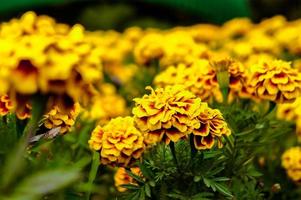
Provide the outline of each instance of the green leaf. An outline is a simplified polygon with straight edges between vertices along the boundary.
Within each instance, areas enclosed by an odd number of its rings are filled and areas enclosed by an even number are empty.
[[[223,177],[217,177],[219,178],[215,178],[212,180],[219,182],[229,181],[230,179],[231,178]]]
[[[209,200],[212,198],[209,198],[214,196],[214,194],[212,193],[207,192],[203,192],[198,194],[197,194],[191,197],[191,200]]]
[[[214,183],[215,186],[218,191],[227,196],[232,197],[233,196],[229,190],[228,187],[227,188],[224,184],[218,183]]]
[[[135,180],[140,183],[144,184],[144,180],[139,176],[130,171],[131,170],[126,169],[127,174]]]
[[[14,181],[21,171],[25,163],[24,160],[24,152],[26,152],[26,142],[23,140],[21,140],[17,145],[12,147],[12,152],[8,155],[7,156],[5,163],[5,164],[2,169],[1,174],[5,174],[5,175],[1,177],[1,187],[8,187],[10,183],[11,183]]]
[[[97,152],[93,152],[93,155],[91,167],[89,174],[89,178],[88,182],[91,186],[92,185],[96,177],[98,169],[100,163],[99,158],[99,153]],[[88,200],[90,199],[91,191],[89,192],[87,192],[86,199]],[[92,191],[92,186],[91,189]]]
[[[129,190],[140,190],[140,187],[136,185],[132,184],[124,184],[120,185],[120,186]]]
[[[78,169],[56,169],[54,170],[38,172],[26,178],[19,184],[15,190],[15,193],[14,198],[16,198],[20,196],[28,196],[32,198],[32,199],[40,197],[44,195],[55,191],[63,188],[67,186],[72,183],[78,179],[80,174]]]
[[[151,189],[149,185],[147,183],[145,186],[145,192],[146,196],[151,198]]]

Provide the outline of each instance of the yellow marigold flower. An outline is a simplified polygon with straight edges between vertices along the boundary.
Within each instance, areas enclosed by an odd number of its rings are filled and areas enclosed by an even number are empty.
[[[196,43],[204,43],[209,44],[219,39],[220,37],[220,29],[218,26],[210,24],[199,24],[187,28],[188,33],[191,35]]]
[[[128,184],[138,185],[136,181],[130,176],[127,173],[124,167],[119,167],[116,172],[114,176],[115,187],[116,187],[119,192],[125,192],[127,189],[123,187],[121,185]],[[134,168],[130,168],[131,172],[135,174],[141,176],[141,172],[139,167],[132,167]]]
[[[293,180],[295,182],[300,182],[301,180],[301,148],[299,147],[292,147],[284,152],[282,156],[282,165],[285,169],[289,178]]]
[[[200,127],[192,131],[192,136],[193,134],[195,148],[199,150],[210,149],[214,146],[216,139],[218,143],[218,147],[222,147],[222,137],[224,136],[228,136],[232,133],[231,132],[220,111],[216,109],[206,108],[198,117],[199,122],[200,120]]]
[[[44,116],[44,126],[48,129],[52,129],[58,127],[60,127],[60,133],[63,134],[71,130],[71,129],[75,122],[76,118],[78,115],[80,109],[80,105],[77,103],[75,103],[72,109],[67,111],[67,113],[63,111],[58,107],[60,106],[55,106],[45,115]]]
[[[180,85],[176,85],[172,86],[168,86],[164,88],[159,88],[154,90],[150,87],[145,88],[151,90],[151,94],[145,95],[141,98],[134,99],[136,105],[132,111],[136,126],[144,133],[145,139],[147,144],[153,144],[162,140],[167,143],[171,142],[176,142],[191,133],[192,129],[198,128],[200,124],[196,118],[199,114],[207,105],[206,103],[202,103],[200,98],[198,98],[192,93],[186,90],[184,86]]]
[[[101,163],[105,165],[109,165],[126,166],[131,165],[133,162],[141,157],[145,147],[143,134],[139,130],[134,127],[134,121],[132,117],[118,117],[113,119],[107,124],[103,127],[97,127],[93,132],[91,137],[89,141],[90,147],[95,150],[100,151],[101,159]]]
[[[188,90],[193,93],[204,101],[211,101],[214,99],[221,103],[222,99],[222,95],[217,81],[216,72],[209,64],[208,60],[201,59],[197,59],[191,65],[179,64],[176,66],[171,66],[157,75],[154,80],[155,85],[160,87],[164,87],[168,85],[175,85],[179,84],[184,86],[186,90]]]
[[[90,148],[96,151],[99,151],[102,147],[103,130],[101,126],[100,125],[96,126],[96,127],[91,134],[90,140],[88,141],[89,145]]]
[[[31,117],[31,113],[32,107],[29,103],[25,103],[23,104],[18,104],[18,106],[15,111],[16,115],[19,118],[17,119],[23,120],[27,119]]]
[[[223,24],[223,25],[221,28],[221,30],[223,37],[228,38],[234,39],[242,37],[247,34],[249,30],[253,27],[253,25],[250,19],[246,18],[235,18],[237,19],[233,19]]]
[[[105,124],[106,123],[112,118],[120,116],[127,114],[126,102],[122,96],[118,95],[116,90],[114,86],[111,84],[106,83],[108,84],[101,84],[100,89],[100,93],[94,96],[92,100],[92,104],[90,108],[86,112],[84,117],[95,120],[98,120],[101,125]]]
[[[301,97],[298,97],[293,103],[289,103],[279,104],[277,106],[277,116],[279,119],[283,119],[289,121],[298,121],[296,120],[300,117],[301,119],[301,112],[300,114],[301,106]]]
[[[290,63],[283,61],[279,60],[275,60],[269,62],[261,61],[251,67],[252,73],[249,83],[250,87],[249,86],[249,91],[259,98],[277,102],[278,103],[282,103],[291,102],[301,95],[301,73],[297,72],[297,70],[290,67]]]
[[[4,95],[0,96],[0,116],[3,116],[9,113],[13,108],[13,104],[11,100],[9,99],[8,95]]]
[[[149,64],[150,61],[156,59],[158,59],[163,56],[164,52],[163,50],[164,38],[161,34],[157,33],[148,33],[150,34],[146,34],[138,43],[135,47],[134,52],[133,51],[135,59],[138,64]]]

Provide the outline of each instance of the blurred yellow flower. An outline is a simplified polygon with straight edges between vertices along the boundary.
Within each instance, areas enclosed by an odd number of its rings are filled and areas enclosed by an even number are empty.
[[[163,87],[170,85],[175,85],[179,84],[184,86],[185,89],[193,93],[204,101],[210,102],[214,99],[221,103],[222,99],[222,95],[220,91],[219,86],[217,81],[216,72],[209,64],[208,60],[202,59],[196,59],[191,65],[179,64],[176,66],[171,66],[157,75],[154,80],[154,83],[156,86]]]
[[[298,182],[298,184],[301,180],[301,148],[299,147],[292,147],[284,152],[282,156],[282,165],[285,169],[289,178],[293,180],[294,182]]]

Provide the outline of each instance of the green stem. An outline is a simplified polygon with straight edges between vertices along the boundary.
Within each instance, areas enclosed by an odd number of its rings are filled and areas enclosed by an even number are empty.
[[[190,159],[191,163],[193,159],[197,153],[197,150],[194,145],[194,140],[192,139],[194,139],[193,135],[190,135],[189,139],[190,137],[190,141],[191,155],[191,159],[190,157],[191,161]]]
[[[99,159],[99,154],[98,152],[94,152],[93,155],[91,169],[89,173],[89,178],[88,182],[89,186],[89,189],[87,193],[86,200],[90,200],[91,192],[94,180],[95,180],[100,162]]]
[[[174,142],[170,142],[169,146],[173,157],[173,160],[178,170],[179,170],[179,167],[176,155],[175,146]]]

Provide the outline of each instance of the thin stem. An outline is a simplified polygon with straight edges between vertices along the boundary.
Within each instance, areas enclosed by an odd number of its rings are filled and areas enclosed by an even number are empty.
[[[175,164],[176,165],[178,170],[179,170],[179,167],[176,155],[175,147],[174,142],[170,142],[169,145],[173,158],[173,160]]]

